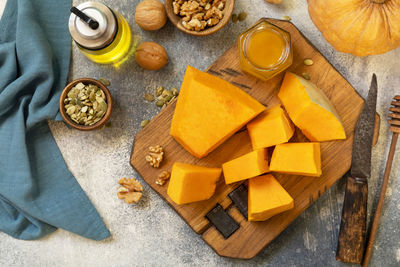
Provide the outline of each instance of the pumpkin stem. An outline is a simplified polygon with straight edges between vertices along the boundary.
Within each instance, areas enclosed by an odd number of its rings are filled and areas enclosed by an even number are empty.
[[[378,4],[382,4],[386,2],[386,0],[371,0],[371,2]]]

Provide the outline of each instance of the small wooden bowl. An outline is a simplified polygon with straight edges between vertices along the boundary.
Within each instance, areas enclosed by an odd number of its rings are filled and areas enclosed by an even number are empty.
[[[219,23],[214,26],[198,32],[186,29],[182,24],[182,17],[179,16],[174,13],[172,4],[173,0],[165,0],[165,6],[167,15],[171,22],[181,31],[191,35],[198,36],[205,36],[210,35],[218,31],[224,27],[229,21],[232,15],[234,8],[234,0],[226,0],[224,9],[222,10],[223,14],[223,18],[219,21]]]
[[[73,81],[66,86],[63,91],[60,97],[59,105],[59,109],[62,117],[65,123],[74,128],[80,130],[84,131],[88,131],[96,129],[104,125],[110,117],[112,111],[113,105],[112,98],[110,92],[107,87],[97,80],[90,78],[80,78]],[[68,115],[64,107],[64,100],[67,96],[68,92],[77,84],[81,82],[84,84],[92,84],[97,86],[102,89],[106,96],[107,110],[104,116],[96,123],[92,125],[87,125],[87,126],[75,123]]]

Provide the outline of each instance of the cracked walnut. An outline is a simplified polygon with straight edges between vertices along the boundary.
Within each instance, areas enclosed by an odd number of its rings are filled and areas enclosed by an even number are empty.
[[[130,178],[121,178],[118,182],[121,186],[118,190],[117,194],[118,198],[123,199],[127,203],[131,204],[132,203],[136,203],[141,199],[142,195],[143,188],[139,181],[138,181],[134,178],[128,179]]]
[[[172,4],[174,13],[182,17],[182,24],[187,30],[201,31],[207,28],[207,27],[211,27],[219,23],[219,22],[223,17],[223,9],[225,8],[225,4],[226,0],[174,0]]]

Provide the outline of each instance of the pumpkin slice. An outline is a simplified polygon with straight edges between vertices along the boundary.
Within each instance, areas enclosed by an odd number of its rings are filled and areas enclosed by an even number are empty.
[[[312,83],[290,72],[286,72],[285,76],[278,95],[279,98],[283,104],[293,122],[303,133],[310,141],[324,141],[346,139],[345,131],[338,114],[328,98],[323,91],[318,88]]]
[[[293,136],[294,132],[294,127],[287,116],[285,112],[280,105],[278,105],[268,109],[258,116],[247,125],[248,132],[251,139],[253,149],[255,150],[276,145],[278,144],[285,143]]]
[[[245,92],[222,79],[188,66],[185,75],[180,91],[171,125],[170,133],[175,139],[179,143],[189,152],[196,157],[201,158],[207,155],[251,120],[265,109],[265,107]]]
[[[268,164],[268,158],[267,149],[258,149],[260,150],[253,151],[223,164],[222,167],[225,179],[226,184],[228,184],[243,180],[260,175],[269,171]]]
[[[167,193],[174,202],[178,204],[182,204],[194,202],[209,199],[214,194],[217,182],[221,175],[221,168],[212,168],[176,162],[173,165]]]
[[[270,171],[292,174],[310,176],[321,176],[321,164],[320,143],[286,143],[277,145],[274,150],[271,158],[270,167]]]
[[[294,207],[294,203],[293,199],[274,177],[270,174],[260,176],[253,178],[249,179],[248,194],[248,221],[263,221],[268,219],[275,215],[291,209]]]

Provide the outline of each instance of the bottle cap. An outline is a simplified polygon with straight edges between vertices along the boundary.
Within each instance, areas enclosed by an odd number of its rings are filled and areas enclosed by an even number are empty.
[[[69,30],[73,39],[81,46],[88,49],[95,50],[104,48],[112,42],[117,31],[117,22],[114,13],[104,4],[96,2],[84,2],[76,7],[78,12],[71,13],[69,20]],[[90,18],[90,21],[98,22],[98,27],[94,27],[84,20],[74,13],[79,13],[80,10],[85,15]]]

